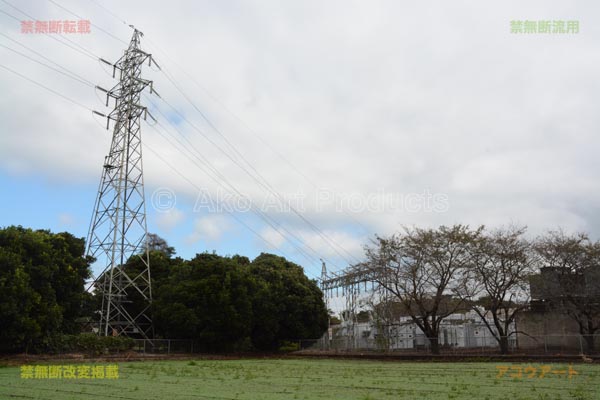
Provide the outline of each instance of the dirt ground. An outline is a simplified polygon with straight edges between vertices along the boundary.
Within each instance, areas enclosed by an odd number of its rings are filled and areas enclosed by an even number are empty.
[[[130,351],[129,352],[101,355],[95,355],[80,353],[70,353],[50,355],[46,354],[30,354],[0,355],[0,363],[8,366],[39,362],[51,362],[55,360],[68,360],[72,362],[114,362],[172,360],[227,360],[250,359],[285,359],[304,358],[327,359],[358,359],[387,361],[466,362],[481,362],[494,361],[517,362],[551,362],[588,363],[591,358],[594,364],[600,363],[600,356],[590,356],[586,362],[581,355],[565,354],[555,354],[531,355],[515,353],[507,355],[493,354],[478,354],[474,355],[454,354],[433,355],[429,354],[404,354],[364,352],[327,352],[301,351],[290,353],[244,353],[222,354],[161,354],[141,353]]]

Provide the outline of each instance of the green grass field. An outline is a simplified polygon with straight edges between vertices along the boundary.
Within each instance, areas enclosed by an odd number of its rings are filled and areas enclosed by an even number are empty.
[[[568,364],[545,364],[546,376],[529,377],[535,369],[538,376],[541,372],[541,364],[477,363],[449,363],[307,359],[244,359],[238,360],[152,361],[118,363],[119,379],[22,379],[19,366],[5,366],[0,369],[0,399],[148,399],[174,400],[179,399],[383,399],[535,399],[600,399],[600,365],[588,365],[576,364],[572,366],[577,373],[571,379],[551,371],[568,371]],[[518,375],[519,367],[523,367],[522,378],[498,377],[497,366],[516,367],[506,373]],[[58,365],[81,365],[65,361]],[[91,362],[83,365],[104,365]]]

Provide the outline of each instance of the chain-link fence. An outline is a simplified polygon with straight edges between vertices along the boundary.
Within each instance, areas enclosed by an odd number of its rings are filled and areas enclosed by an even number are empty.
[[[357,336],[346,336],[329,338],[328,335],[318,339],[312,339],[292,340],[288,341],[287,351],[296,350],[303,352],[363,352],[405,354],[420,354],[431,353],[431,341],[424,335],[417,334],[394,337],[378,337],[374,338]],[[508,340],[508,349],[510,353],[516,353],[526,355],[576,355],[581,354],[600,355],[600,335],[583,336],[579,335],[537,335],[519,334],[510,336]],[[498,342],[491,334],[482,332],[480,336],[466,340],[450,340],[438,339],[440,354],[468,355],[473,354],[496,354],[500,352],[500,346]],[[159,354],[191,354],[199,351],[201,345],[192,340],[166,339],[158,339],[150,340],[136,339],[133,350],[140,353]]]
[[[194,340],[174,339],[155,339],[151,340],[143,339],[135,339],[135,345],[132,350],[142,353],[163,354],[187,354],[194,353]]]
[[[326,337],[318,339],[296,341],[298,350],[306,352],[378,352],[403,354],[420,353],[431,353],[431,341],[423,335],[415,335],[411,337],[369,338],[354,336],[334,337],[330,339]],[[579,335],[535,335],[519,334],[508,337],[508,348],[510,353],[529,354],[565,355],[572,354],[600,354],[600,335],[583,336]],[[497,353],[501,350],[499,343],[490,333],[488,338],[483,333],[481,337],[459,343],[458,341],[450,342],[438,339],[440,354],[484,354]]]

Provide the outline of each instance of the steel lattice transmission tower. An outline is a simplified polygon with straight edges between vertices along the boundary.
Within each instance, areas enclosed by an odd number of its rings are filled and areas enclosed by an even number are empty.
[[[93,288],[102,298],[99,325],[99,335],[123,335],[151,339],[153,332],[150,310],[152,295],[149,256],[147,242],[147,229],[142,157],[141,120],[149,115],[147,109],[139,103],[142,91],[148,87],[153,93],[152,82],[141,78],[142,66],[147,60],[149,66],[153,62],[152,56],[140,50],[140,39],[144,34],[134,29],[133,37],[123,56],[114,64],[103,61],[113,67],[113,77],[119,75],[119,83],[109,90],[96,87],[106,93],[106,106],[112,98],[115,105],[109,115],[94,112],[107,118],[107,130],[112,120],[114,125],[110,150],[105,159],[99,188],[89,230],[87,254],[94,257],[103,269],[101,274],[94,281]],[[132,266],[124,267],[133,256]]]

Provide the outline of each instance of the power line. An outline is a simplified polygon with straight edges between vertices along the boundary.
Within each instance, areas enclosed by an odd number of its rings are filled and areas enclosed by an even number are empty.
[[[59,36],[43,32],[43,34],[52,39],[74,50],[87,57],[97,60],[99,57],[90,52],[82,46],[75,42],[63,36]],[[36,18],[17,7],[12,4],[6,0],[0,0],[12,8],[29,18],[33,20],[37,20]],[[20,22],[18,18],[11,14],[1,9],[0,12]],[[72,44],[64,43],[66,41]]]
[[[143,146],[152,152],[155,156],[189,184],[197,190],[201,191],[202,189],[181,172],[168,161],[163,158],[158,152],[153,149],[145,142]],[[224,210],[226,212],[239,223],[260,239],[268,245],[274,248],[278,247],[275,245],[233,213],[228,210],[225,207]],[[284,251],[279,249],[287,258],[292,258]],[[317,275],[311,273],[314,279]],[[153,128],[155,126],[150,126]],[[307,274],[309,273],[307,270]]]
[[[255,131],[240,117],[235,113],[229,109],[226,105],[213,95],[190,74],[165,51],[149,38],[144,39],[155,47],[160,52],[164,55],[197,86],[212,100],[219,105],[241,125],[245,129],[258,139],[261,143],[267,147],[293,170],[310,184],[315,189],[319,190],[321,186],[319,186],[276,149],[266,140]],[[371,233],[371,231],[362,223],[346,210],[342,210],[348,216],[367,233]],[[166,67],[161,69],[166,73]],[[107,10],[110,14],[114,16],[114,14]]]
[[[277,197],[282,202],[281,196],[256,169],[245,158],[227,138],[206,116],[191,100],[175,82],[166,69],[161,68],[161,72],[163,72],[167,78],[184,97],[218,135],[222,137],[232,150],[236,154],[255,172],[262,181],[258,183]],[[326,241],[331,248],[347,262],[349,261],[337,250],[336,246],[356,261],[359,261],[342,246],[323,232],[315,225],[294,209],[293,212]],[[251,129],[238,117],[213,96],[209,94],[216,101],[247,128],[252,134],[258,138],[297,172],[311,183],[317,189],[319,187],[301,172],[279,153],[267,142]],[[195,83],[203,90],[208,93],[195,79],[180,66],[164,51],[150,39],[145,39],[152,44],[177,66]],[[112,11],[93,0],[90,0],[100,7],[114,18],[124,24],[128,24],[125,20]],[[361,226],[368,233],[368,229],[353,216],[344,211],[354,221]],[[236,165],[245,170],[241,165],[228,156]]]
[[[281,195],[275,191],[253,166],[251,165],[235,147],[212,123],[194,104],[193,105],[202,116],[217,133],[224,138],[233,151],[239,155],[239,157],[243,159],[249,167],[253,169],[254,171],[263,181],[259,180],[239,163],[238,161],[233,159],[228,153],[219,147],[216,143],[213,142],[211,143],[217,147],[237,165],[248,173],[251,178],[253,179],[261,186],[272,193],[277,195],[278,198],[281,202]],[[65,68],[61,66],[61,65],[50,60],[48,58],[16,41],[7,36],[6,37],[33,52],[37,55],[47,60],[65,70],[69,73],[66,74],[50,66],[21,53],[14,50],[5,46],[8,50],[15,52],[20,55],[40,64],[46,67],[76,80],[80,82],[88,85],[93,87],[93,83]],[[81,46],[76,45],[84,51],[85,51],[84,55],[88,56],[94,59],[99,59],[99,57],[92,52]],[[5,0],[2,1],[23,14],[30,18],[34,18],[22,10],[15,6]],[[74,13],[57,3],[51,0],[49,1],[75,16],[81,18],[80,16]],[[316,229],[317,233],[327,240],[323,233],[318,230],[318,228],[313,225],[311,226]],[[81,51],[59,40],[59,43],[66,45],[74,50],[81,52]],[[331,243],[327,243],[343,258],[344,258]],[[303,216],[301,215],[294,209],[293,211],[301,218],[307,222]],[[296,238],[299,242],[304,242],[292,233],[286,230],[290,234]],[[285,237],[277,228],[276,226],[271,225],[279,234]],[[173,79],[169,75],[167,79],[171,80],[173,85],[177,86]],[[18,20],[19,19],[8,13],[4,12],[7,15],[14,19]],[[48,90],[52,91],[52,89],[45,87],[40,84],[40,85]],[[311,249],[318,257],[318,253],[313,249]],[[65,97],[58,93],[54,93],[62,97]],[[265,218],[270,218],[264,214],[263,214]],[[284,227],[280,225],[281,229],[285,229]],[[291,239],[286,239],[292,243],[294,242],[289,240]],[[305,244],[305,246],[309,247],[308,244]],[[39,84],[39,82],[35,82],[33,83]],[[183,91],[180,92],[185,95]],[[51,36],[53,39],[57,39]],[[105,30],[99,28],[103,31]],[[172,106],[169,104],[170,108]],[[222,179],[224,177],[221,175]],[[190,122],[186,120],[188,123]],[[340,248],[342,247],[338,245]],[[177,89],[181,90],[180,88]]]
[[[186,99],[203,117],[209,124],[226,142],[234,151],[256,174],[258,178],[250,172],[242,165],[207,136],[203,132],[196,128],[196,130],[204,136],[212,145],[216,147],[227,157],[239,167],[257,183],[267,191],[274,195],[279,200],[280,204],[285,205],[282,195],[273,188],[268,182],[235,147],[209,120],[177,84],[165,73],[168,79],[175,87]],[[327,235],[321,231],[318,227],[311,222],[292,206],[288,204],[289,209],[302,220],[324,240],[346,263],[352,264],[336,247],[338,247],[357,262],[360,261],[351,254]],[[189,124],[195,127],[191,122],[174,107],[163,98],[160,98],[176,112],[180,117]]]
[[[48,91],[53,94],[62,98],[89,111],[93,110],[68,96],[65,95],[6,66],[0,64],[0,68],[3,68],[36,85]],[[260,239],[273,248],[278,248],[275,245],[235,215],[227,210],[224,210],[229,214],[237,221]],[[187,181],[191,185],[199,190],[199,187],[152,149],[146,144],[145,144],[159,159]],[[260,217],[279,234],[285,238],[286,235],[280,231],[281,226],[277,226],[275,221],[270,218],[266,214],[254,211]],[[210,169],[220,177],[221,179],[241,196],[244,196],[232,185],[231,185],[221,173],[204,158],[204,161]],[[297,244],[288,238],[287,241],[304,257],[311,263],[315,262],[311,255],[306,252]],[[74,79],[78,82],[89,86],[87,83],[41,62],[19,52],[15,52],[32,60],[48,68],[61,73]],[[38,53],[38,55],[59,66],[75,76],[78,75],[57,63]],[[153,126],[149,125],[156,130],[176,149],[178,148],[170,142],[164,135]],[[216,182],[220,184],[217,178],[211,177]],[[13,49],[0,45],[1,46],[13,51]],[[184,135],[179,132],[183,138],[187,140]],[[311,248],[314,253],[318,255],[315,250]],[[190,156],[184,155],[191,160]],[[166,120],[169,120],[163,114]],[[197,166],[199,165],[192,160]]]
[[[40,87],[76,105],[89,111],[93,111],[92,109],[75,100],[74,100],[67,96],[62,94],[59,92],[45,85],[26,76],[0,63],[0,68],[2,68]]]
[[[266,223],[279,233],[285,239],[285,235],[279,231],[278,227],[275,222],[259,210],[251,203],[252,208],[252,212],[260,218]],[[315,263],[315,259],[311,255],[306,252],[298,245],[288,238],[287,241],[304,257],[311,263]],[[220,186],[224,185],[218,181],[218,179],[212,176],[203,169],[196,161],[186,154],[183,155],[200,169],[205,172],[208,176]],[[152,126],[159,134],[173,146],[177,151],[182,151],[175,145],[166,137],[154,126]],[[231,215],[234,216],[234,214],[227,209],[227,206],[222,208]],[[272,242],[268,241],[268,244],[274,248],[278,248]],[[196,189],[200,190],[197,185],[193,185]],[[241,220],[236,217],[233,217],[239,222]],[[240,197],[245,198],[242,194]],[[259,234],[261,238],[265,238]],[[235,188],[232,190],[237,191]],[[166,129],[164,130],[168,133]],[[172,135],[169,136],[173,137]]]
[[[260,185],[265,185],[259,181],[242,165],[229,154],[224,150],[216,143],[211,139],[200,129],[196,125],[192,123],[187,119],[173,106],[163,98],[160,99],[171,108],[177,115],[188,123],[192,128],[198,132],[208,141],[233,162],[245,172],[252,179]],[[298,241],[302,242],[302,240],[292,233],[287,230],[286,228],[282,227],[289,234],[295,237]],[[313,248],[313,252],[318,253]],[[291,205],[287,206],[292,209]],[[308,247],[308,243],[304,245]],[[319,258],[318,254],[316,258]],[[169,119],[165,117],[167,120]],[[347,260],[344,261],[348,262]]]
[[[255,179],[256,181],[276,196],[283,206],[283,202],[280,194],[274,190],[262,176],[245,158],[237,149],[214,125],[177,85],[167,73],[164,74],[168,79],[184,96],[201,115],[207,122],[227,143],[230,147],[241,159],[245,161],[248,166],[261,178],[263,182],[261,182]],[[288,205],[292,211],[304,221],[320,235],[334,250],[340,256],[347,262],[349,261],[331,244],[331,241],[352,257],[352,255],[346,251],[339,245],[338,245],[311,223],[294,208]],[[51,3],[64,10],[74,16],[81,19],[81,16],[53,0],[47,0]],[[108,35],[126,44],[128,44],[96,24],[91,24]],[[247,171],[243,166],[236,162],[239,167]],[[211,141],[212,144],[216,146],[216,143]],[[218,149],[226,154],[221,148]],[[248,174],[254,179],[251,173]],[[121,22],[125,22],[122,19]]]
[[[48,58],[21,44],[24,47],[50,62],[66,71],[62,71],[25,54],[2,44],[0,46],[21,56],[39,64],[45,67],[63,75],[87,86],[93,87],[95,86],[92,82],[65,68],[49,59]],[[0,34],[7,37],[12,40],[12,39],[5,35],[0,32]],[[15,41],[15,43],[20,44],[19,42]]]
[[[126,25],[130,25],[125,21],[112,12],[107,8],[101,4],[101,3],[94,0],[89,0],[97,6],[101,8],[106,12],[118,20],[123,24]]]
[[[180,136],[171,135],[165,127],[162,128],[181,145],[188,152],[197,159],[211,171],[216,177],[213,176],[209,173],[186,154],[183,155],[194,163],[197,167],[204,171],[213,181],[226,190],[233,192],[240,198],[249,202],[253,213],[263,220],[300,252],[308,260],[313,264],[320,256],[317,251],[307,244],[302,242],[300,238],[292,232],[287,229],[254,205],[252,201],[227,180],[227,178],[219,172],[217,168],[212,165],[208,159],[200,154],[200,153],[189,139],[181,132],[177,128],[156,106],[151,100],[150,102],[170,125],[171,125]],[[286,235],[279,230],[282,229],[290,236],[291,236],[310,250],[315,255],[316,259],[307,253],[292,240],[286,239]],[[152,127],[156,130],[176,149],[180,151],[172,142],[153,126]],[[188,145],[182,143],[179,137],[186,141]],[[163,127],[158,121],[157,125]],[[196,154],[189,149],[192,148]]]
[[[59,67],[67,71],[66,73],[15,50],[3,45],[0,46],[4,47],[45,67],[51,69],[88,86],[94,86],[91,82],[80,76],[72,71],[53,61],[38,52],[5,35],[7,38],[31,51],[40,57]],[[35,81],[28,77],[0,64],[0,67],[4,68],[33,83],[56,95],[82,107],[92,112],[92,110],[73,99],[39,82]],[[275,221],[263,213],[257,213],[258,216],[263,218],[264,221],[283,237],[285,238],[285,234],[280,231],[281,226],[278,226]],[[236,220],[268,244],[274,248],[277,247],[232,213],[230,213]],[[301,247],[288,238],[286,240],[296,248],[300,254],[306,258],[309,262],[314,263],[315,261],[310,254],[306,253]],[[209,163],[208,166],[215,173],[238,193],[238,195],[243,196],[237,189],[235,189],[217,169]],[[162,157],[158,156],[164,163],[165,161]],[[175,171],[180,175],[186,177],[178,171]],[[310,248],[314,253],[318,255],[314,249]],[[185,139],[187,139],[184,135],[180,135]],[[192,183],[189,179],[185,179],[190,183]],[[204,162],[209,162],[205,158]],[[170,166],[172,170],[175,167]],[[163,115],[167,121],[169,120]],[[256,209],[256,205],[252,207]],[[215,181],[219,184],[218,180]],[[154,152],[151,148],[150,150]],[[288,230],[287,232],[291,234]]]
[[[4,47],[45,67],[51,69],[77,81],[77,82],[94,87],[94,85],[90,82],[85,82],[85,79],[67,68],[51,60],[38,52],[35,51],[15,40],[3,34],[2,35],[33,52],[38,55],[68,72],[66,73],[51,66],[6,46],[0,44],[0,46]],[[76,101],[38,82],[32,80],[24,75],[17,73],[20,76],[38,85],[51,92],[72,102],[77,103]],[[258,216],[263,218],[265,222],[281,235],[281,236],[285,238],[285,234],[280,231],[275,221],[263,213],[262,216],[257,212]],[[300,254],[304,256],[310,263],[315,263],[315,259],[313,259],[311,255],[307,253],[301,248],[288,238],[286,240],[296,248]],[[233,187],[217,169],[208,162],[208,160],[204,159],[204,163],[208,163],[208,167],[213,169],[211,170],[216,173],[242,197],[243,195]],[[238,218],[234,218],[239,222],[241,222],[244,226],[249,227]],[[5,68],[15,73],[17,72],[7,67]],[[163,117],[168,121],[168,119],[163,113]],[[276,246],[269,242],[269,244],[275,248]],[[183,138],[187,140],[185,136],[180,133]],[[91,111],[92,110],[80,104],[82,106]],[[255,232],[254,230],[250,228],[251,231]],[[200,155],[199,151],[197,155]],[[318,253],[316,257],[319,257]],[[312,249],[314,253],[314,249]]]
[[[92,22],[90,22],[91,25],[107,35],[112,38],[122,43],[122,44],[129,45],[129,43],[125,41],[106,30],[96,24]],[[47,0],[51,3],[62,9],[68,13],[76,17],[76,18],[83,19],[83,17],[77,14],[53,0]]]

